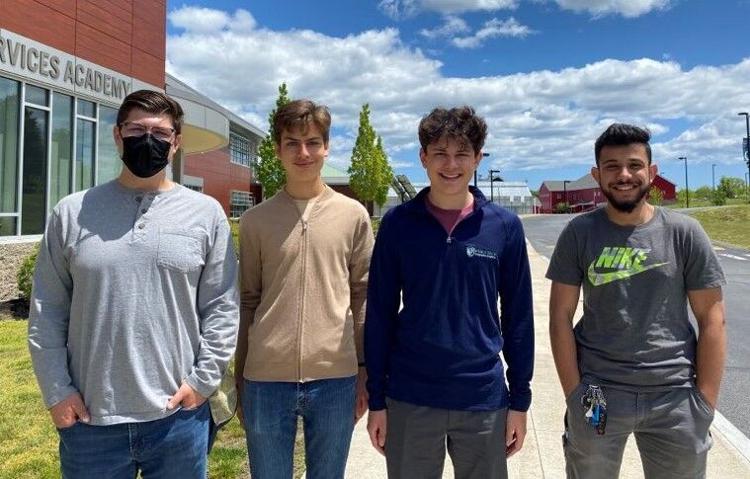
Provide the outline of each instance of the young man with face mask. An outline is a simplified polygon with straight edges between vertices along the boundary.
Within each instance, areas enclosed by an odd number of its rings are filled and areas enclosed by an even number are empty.
[[[286,184],[278,193],[243,214],[240,225],[241,313],[235,372],[247,437],[251,477],[255,479],[291,479],[293,472],[293,453],[298,417],[303,418],[306,461],[306,477],[310,479],[332,479],[343,478],[354,423],[366,410],[366,399],[362,341],[369,260],[374,239],[367,210],[358,202],[334,191],[322,181],[321,170],[328,154],[331,117],[326,107],[307,100],[296,100],[280,108],[275,114],[272,135],[278,157],[286,174]]]
[[[626,442],[631,433],[635,435],[646,479],[705,477],[707,454],[712,442],[708,430],[714,415],[725,358],[725,334],[722,289],[725,279],[711,243],[697,221],[685,215],[647,203],[647,196],[658,169],[651,159],[650,132],[628,124],[612,124],[595,142],[596,165],[591,172],[607,199],[606,207],[575,217],[562,232],[550,262],[547,277],[552,280],[550,303],[550,335],[554,358],[567,404],[563,441],[568,478],[617,478]],[[572,327],[581,288],[583,292],[583,317]],[[688,303],[698,322],[698,340],[688,315]]]
[[[518,217],[490,202],[470,182],[481,159],[488,126],[470,107],[436,108],[419,123],[420,158],[431,184],[413,199],[389,211],[381,221],[370,270],[365,345],[370,411],[367,425],[373,447],[385,454],[389,479],[441,478],[447,448],[458,479],[507,479],[506,458],[521,450],[526,432],[526,412],[530,405],[534,350],[531,280],[523,228]],[[504,371],[500,353],[509,367]]]
[[[205,478],[210,414],[206,400],[217,388],[234,349],[238,314],[236,281],[237,265],[226,215],[216,200],[173,183],[164,170],[180,146],[183,113],[180,105],[163,93],[143,90],[127,95],[119,110],[113,135],[125,166],[117,179],[64,198],[51,212],[35,269],[29,324],[29,344],[34,369],[47,407],[60,435],[61,476],[68,478],[135,477],[139,470],[143,478]]]

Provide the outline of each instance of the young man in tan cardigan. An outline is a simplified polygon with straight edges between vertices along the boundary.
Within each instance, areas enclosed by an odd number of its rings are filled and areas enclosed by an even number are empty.
[[[327,108],[307,100],[296,100],[280,108],[275,115],[273,133],[277,154],[287,175],[286,185],[277,194],[245,213],[240,223],[241,317],[236,359],[236,376],[247,438],[251,474],[254,479],[291,478],[293,452],[298,416],[304,419],[307,478],[343,478],[354,422],[365,413],[367,405],[362,344],[368,270],[374,238],[367,212],[360,203],[334,191],[322,182],[321,170],[329,150],[330,115]]]

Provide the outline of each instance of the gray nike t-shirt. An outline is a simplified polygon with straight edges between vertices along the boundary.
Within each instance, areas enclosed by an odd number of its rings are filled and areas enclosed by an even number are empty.
[[[565,284],[583,286],[583,316],[574,329],[577,344],[579,368],[584,381],[632,390],[658,390],[692,385],[695,376],[696,334],[688,315],[687,291],[716,287],[726,284],[723,273],[708,237],[695,219],[657,206],[652,220],[637,226],[621,226],[610,221],[604,208],[574,218],[563,231],[558,241],[547,272],[547,278]]]

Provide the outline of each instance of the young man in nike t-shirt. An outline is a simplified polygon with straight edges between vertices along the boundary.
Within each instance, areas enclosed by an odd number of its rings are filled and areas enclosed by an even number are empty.
[[[709,240],[697,221],[685,215],[648,204],[646,198],[658,170],[651,160],[649,131],[631,125],[613,124],[597,140],[595,146],[596,165],[591,172],[608,201],[605,207],[574,218],[560,235],[546,276],[552,280],[550,303],[550,335],[555,362],[567,403],[566,424],[563,440],[568,478],[617,478],[626,441],[631,432],[635,435],[646,478],[705,478],[707,452],[712,445],[708,430],[714,415],[725,358],[725,336],[722,288],[725,278]],[[583,289],[583,315],[574,328],[572,321]],[[697,320],[699,338],[688,316],[688,303]]]

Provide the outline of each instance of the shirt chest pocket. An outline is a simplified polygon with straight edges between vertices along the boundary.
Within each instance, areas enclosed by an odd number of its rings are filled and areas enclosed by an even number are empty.
[[[205,264],[203,253],[202,243],[199,239],[184,232],[174,231],[160,231],[157,254],[157,264],[159,267],[183,273],[191,272],[199,269]]]

